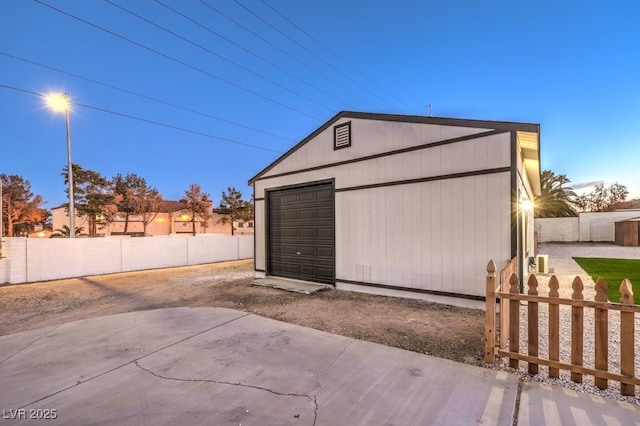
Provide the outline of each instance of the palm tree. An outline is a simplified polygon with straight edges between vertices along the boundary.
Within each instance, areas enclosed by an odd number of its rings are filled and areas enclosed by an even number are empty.
[[[70,234],[70,227],[67,225],[62,225],[62,229],[56,229],[49,238],[69,238]],[[76,227],[75,234],[76,237],[80,236],[84,236],[86,234],[82,234],[82,233],[84,229],[83,227]]]
[[[571,182],[565,175],[557,175],[553,172],[549,170],[544,170],[541,174],[541,195],[535,197],[535,217],[543,218],[560,217],[574,217],[578,215],[573,205],[578,197],[570,186],[563,186]]]

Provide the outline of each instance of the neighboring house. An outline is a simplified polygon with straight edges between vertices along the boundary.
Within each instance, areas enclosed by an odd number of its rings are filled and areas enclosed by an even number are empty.
[[[632,199],[634,200],[622,201],[613,204],[609,206],[608,211],[632,210],[640,210],[640,199]]]
[[[42,228],[40,229],[35,231],[28,234],[27,237],[30,238],[50,238],[53,233],[53,231],[49,229],[46,229]]]
[[[237,235],[253,234],[254,232],[254,221],[252,220],[248,220],[246,221],[242,220],[238,220],[233,222],[234,229],[234,233]]]
[[[191,220],[191,216],[184,203],[177,201],[163,201],[160,206],[159,211],[152,214],[152,218],[147,225],[146,232],[148,236],[179,234],[187,235],[192,234],[194,224]],[[140,236],[144,235],[143,217],[136,215],[129,214],[126,235],[125,233],[126,213],[120,212],[115,215],[111,222],[105,225],[98,225],[98,236],[116,236],[121,235]],[[195,222],[196,234],[231,234],[230,224],[222,224],[221,219],[227,216],[213,209],[212,217],[205,223],[197,216]],[[53,209],[52,208],[53,229],[61,229],[63,225],[68,225],[69,221],[66,203]],[[87,217],[76,217],[75,223],[76,227],[84,227],[84,233],[88,230]]]
[[[277,276],[329,284],[341,289],[420,298],[464,306],[479,306],[485,295],[486,265],[493,258],[499,269],[517,255],[520,271],[527,271],[528,257],[533,256],[534,244],[532,198],[540,193],[539,125],[535,124],[351,112],[341,112],[250,180],[255,196],[255,269],[258,276]]]

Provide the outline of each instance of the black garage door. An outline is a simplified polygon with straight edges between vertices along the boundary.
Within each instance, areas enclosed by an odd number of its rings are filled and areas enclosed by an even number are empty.
[[[268,274],[330,284],[334,284],[334,192],[333,183],[331,182],[268,192],[268,254]]]

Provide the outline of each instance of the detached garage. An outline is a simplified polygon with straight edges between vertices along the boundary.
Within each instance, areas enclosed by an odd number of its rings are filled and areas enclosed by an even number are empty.
[[[521,273],[526,272],[528,258],[533,256],[533,213],[530,200],[540,193],[539,125],[534,124],[351,112],[341,112],[249,181],[254,188],[255,206],[255,267],[257,276],[271,276],[329,284],[341,289],[424,299],[457,305],[479,307],[484,299],[486,263],[492,258],[500,268],[516,256]]]

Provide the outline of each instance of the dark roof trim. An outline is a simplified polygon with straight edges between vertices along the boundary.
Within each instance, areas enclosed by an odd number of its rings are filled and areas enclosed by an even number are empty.
[[[337,121],[342,118],[349,118],[373,120],[397,122],[429,124],[476,128],[483,128],[496,130],[513,131],[540,132],[540,124],[498,121],[434,117],[409,115],[389,114],[346,111],[342,111],[337,114],[311,134],[305,138],[260,172],[249,180],[248,184],[251,185],[264,174],[283,161],[301,147],[331,126]]]
[[[500,173],[508,172],[512,171],[510,167],[501,167],[497,168],[487,169],[441,175],[410,179],[395,181],[377,183],[357,186],[339,188],[335,189],[335,192],[342,192],[360,190],[384,187],[393,186],[404,185],[427,182],[439,181],[443,180],[454,179]]]

